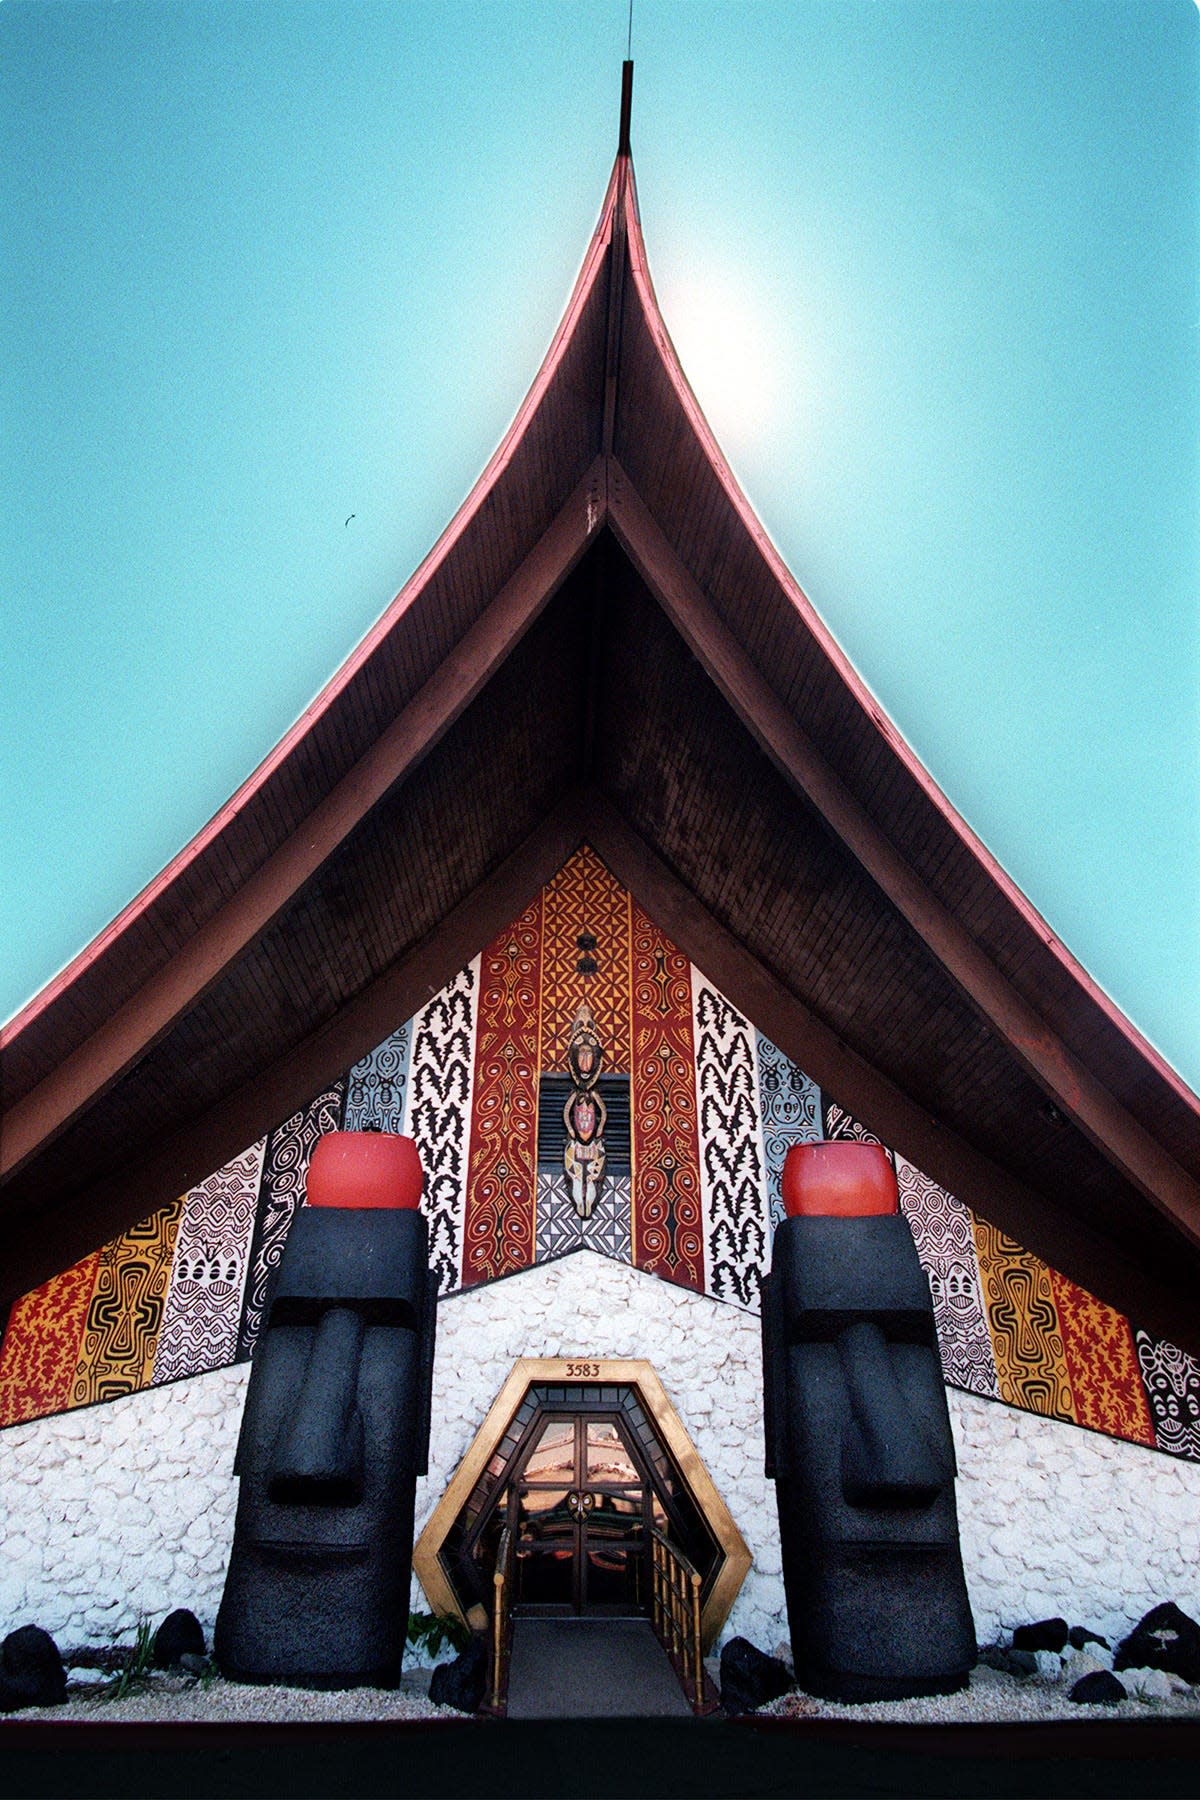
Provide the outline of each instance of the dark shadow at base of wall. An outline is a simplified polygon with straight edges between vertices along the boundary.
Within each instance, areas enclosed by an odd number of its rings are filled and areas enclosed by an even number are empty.
[[[214,1796],[267,1800],[280,1796],[422,1796],[460,1800],[586,1796],[601,1800],[756,1800],[788,1797],[969,1796],[974,1800],[1013,1796],[1166,1796],[1200,1796],[1200,1722],[1090,1720],[1049,1725],[985,1726],[881,1726],[838,1721],[619,1719],[539,1723],[455,1721],[346,1726],[147,1726],[0,1722],[0,1792],[7,1796],[134,1797],[170,1795],[175,1800]]]

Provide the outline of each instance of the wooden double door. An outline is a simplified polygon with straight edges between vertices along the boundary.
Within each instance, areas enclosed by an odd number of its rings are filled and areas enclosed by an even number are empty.
[[[650,1526],[666,1527],[666,1518],[651,1472],[629,1430],[617,1413],[589,1412],[546,1412],[539,1420],[526,1450],[513,1469],[506,1510],[515,1545],[515,1608],[528,1613],[548,1615],[630,1615],[648,1610],[648,1550]]]

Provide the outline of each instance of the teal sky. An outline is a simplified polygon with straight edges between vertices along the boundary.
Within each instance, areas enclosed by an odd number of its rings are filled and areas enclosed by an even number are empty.
[[[409,0],[9,0],[0,6],[0,573],[0,1017],[15,1011],[143,886],[257,764],[388,602],[456,509],[512,416],[549,342],[596,218],[614,152],[626,0],[475,5]],[[736,5],[634,0],[634,159],[653,275],[686,370],[750,499],[829,626],[946,792],[1075,953],[1194,1087],[1200,1082],[1200,16],[1189,0],[813,0]]]

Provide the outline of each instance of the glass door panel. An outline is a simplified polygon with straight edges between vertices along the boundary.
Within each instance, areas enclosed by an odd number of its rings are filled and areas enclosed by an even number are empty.
[[[570,1504],[575,1490],[563,1488],[523,1488],[519,1491],[517,1516],[519,1542],[547,1543],[573,1540],[576,1528],[575,1510]]]
[[[526,1482],[548,1482],[570,1486],[575,1485],[577,1464],[576,1449],[576,1420],[572,1418],[552,1418],[545,1423],[527,1460],[523,1473]]]
[[[605,1484],[640,1483],[640,1475],[614,1421],[602,1419],[589,1419],[586,1423],[586,1479],[588,1485]]]

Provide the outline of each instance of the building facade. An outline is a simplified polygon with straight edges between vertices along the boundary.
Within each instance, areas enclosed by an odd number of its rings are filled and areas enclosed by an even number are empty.
[[[0,1211],[10,1312],[0,1354],[0,1460],[5,1558],[0,1615],[84,1643],[181,1604],[212,1625],[233,1527],[233,1455],[247,1370],[315,1142],[331,1129],[404,1131],[418,1141],[440,1303],[430,1470],[419,1491],[416,1607],[470,1609],[470,1543],[486,1555],[486,1509],[471,1485],[524,1405],[572,1416],[576,1460],[624,1446],[606,1478],[650,1519],[660,1503],[708,1558],[709,1638],[738,1631],[770,1650],[786,1635],[778,1538],[763,1460],[758,1304],[790,1144],[845,1136],[885,1144],[931,1292],[956,1436],[964,1557],[980,1641],[1022,1618],[1056,1612],[1119,1631],[1164,1597],[1200,1609],[1192,1520],[1200,1503],[1200,1105],[1069,956],[948,805],[834,646],[739,492],[678,367],[649,282],[629,155],[626,111],[618,162],[573,298],[529,397],[473,494],[379,624],[270,758],[176,862],[3,1033],[7,1101]],[[581,1609],[615,1603],[616,1562],[592,1557],[580,1524],[559,1601]]]

